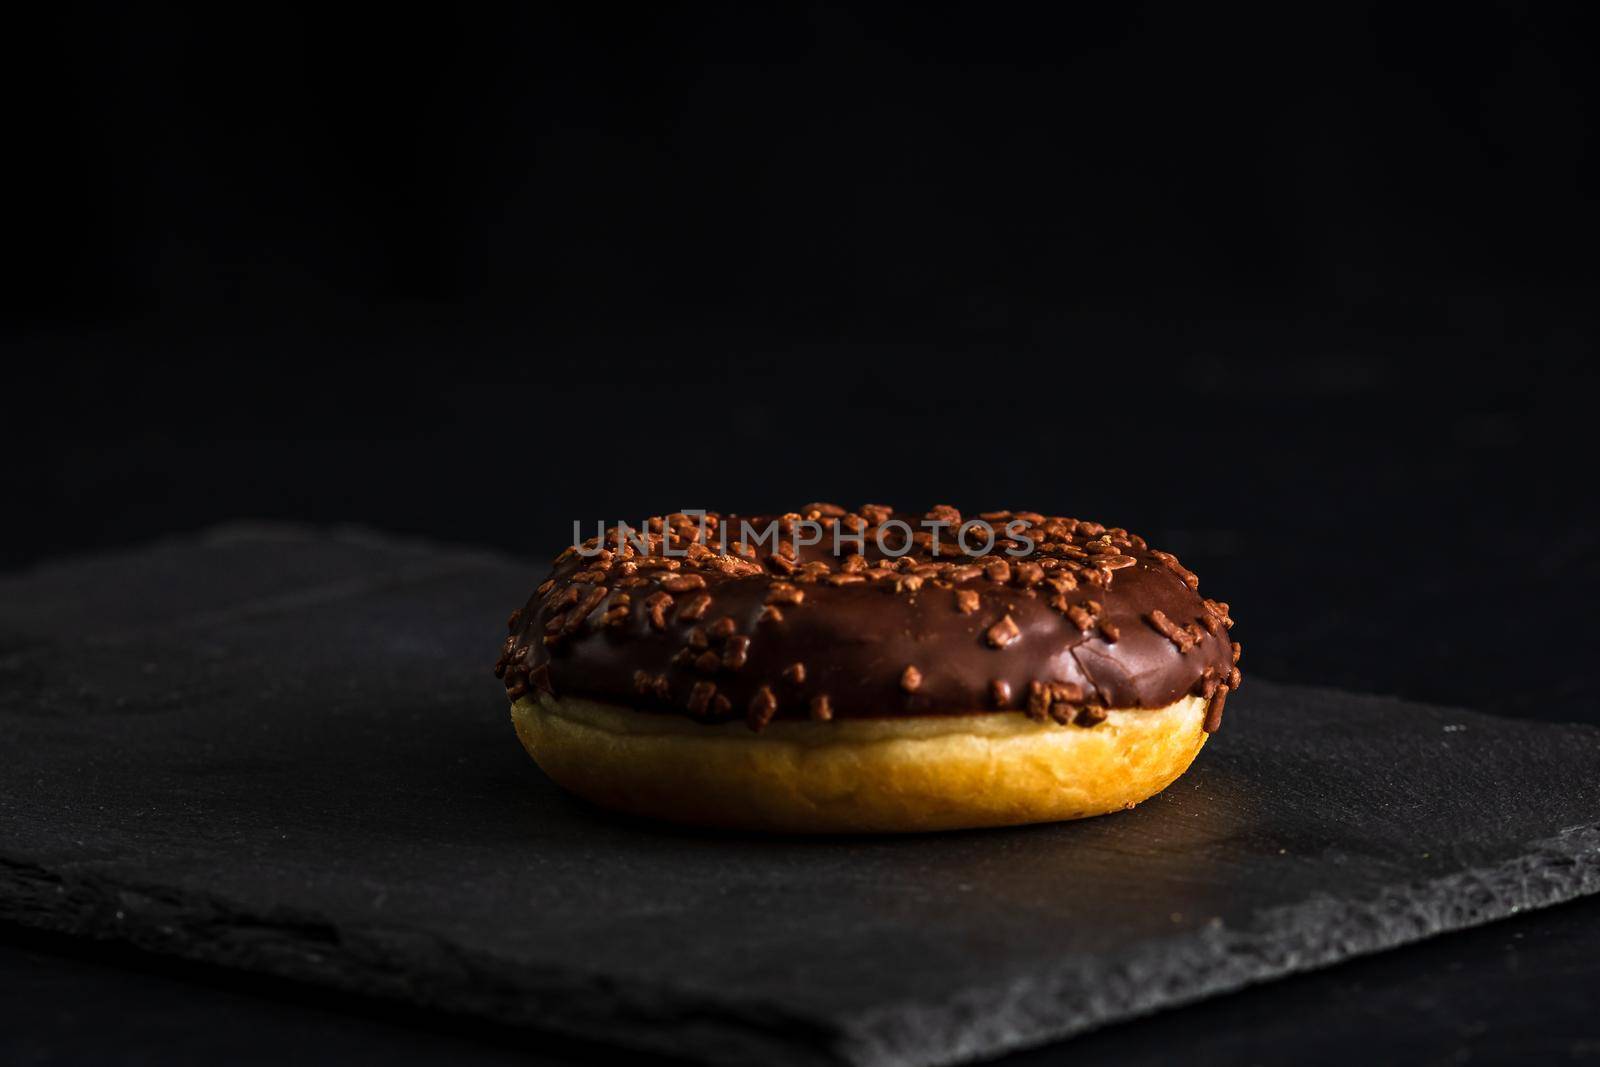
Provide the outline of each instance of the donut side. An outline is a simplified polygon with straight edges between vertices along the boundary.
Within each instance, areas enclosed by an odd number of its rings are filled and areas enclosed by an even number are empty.
[[[775,721],[756,734],[738,722],[706,723],[675,716],[641,714],[629,707],[543,692],[526,694],[513,701],[511,715],[518,737],[545,773],[564,789],[600,806],[627,814],[699,826],[799,834],[917,832],[1013,825],[1081,818],[1127,809],[1161,791],[1185,771],[1206,743],[1207,699],[1185,694],[1164,708],[1110,709],[1094,729],[1064,729],[1055,723],[985,712],[921,717],[898,716],[829,722]]]

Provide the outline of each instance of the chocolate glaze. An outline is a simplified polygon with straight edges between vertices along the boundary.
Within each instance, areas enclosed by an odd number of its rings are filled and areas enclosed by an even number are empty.
[[[902,560],[886,559],[871,537],[876,524],[892,516],[919,528],[924,516],[864,507],[861,515],[828,505],[810,505],[802,514],[747,519],[754,525],[806,517],[868,531],[862,562],[834,553],[831,536],[787,561],[736,543],[737,520],[730,526],[728,554],[717,549],[718,515],[703,536],[680,515],[651,521],[653,558],[665,544],[695,556],[666,563],[622,549],[587,559],[571,548],[557,558],[552,577],[514,616],[497,670],[513,699],[534,688],[711,721],[744,719],[758,729],[771,719],[864,718],[981,712],[1022,713],[1090,726],[1104,719],[1104,708],[1159,708],[1190,692],[1211,698],[1215,728],[1227,691],[1239,684],[1227,605],[1201,598],[1196,579],[1175,560],[1126,531],[1071,519],[1016,513],[1036,545],[1026,556],[1008,556],[1003,542],[985,556],[971,557],[955,548],[948,530],[936,558],[927,537]],[[1015,517],[1005,512],[985,515],[998,528]],[[955,510],[942,507],[928,514],[948,518]]]

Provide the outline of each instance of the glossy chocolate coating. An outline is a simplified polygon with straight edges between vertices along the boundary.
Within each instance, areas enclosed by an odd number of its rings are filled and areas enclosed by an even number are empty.
[[[768,720],[816,717],[853,718],[984,712],[1029,712],[1040,718],[1052,686],[1080,708],[1158,708],[1190,692],[1213,697],[1218,687],[1238,687],[1226,605],[1202,599],[1182,565],[1127,532],[1069,519],[1030,516],[1024,527],[1036,544],[1025,556],[1006,555],[1004,544],[976,559],[952,548],[947,530],[937,559],[926,540],[902,560],[887,559],[871,534],[888,512],[864,508],[868,519],[817,512],[798,513],[866,528],[865,568],[829,543],[801,547],[792,561],[767,559],[768,552],[736,551],[737,521],[729,517],[703,535],[711,544],[671,570],[639,555],[585,558],[570,549],[558,558],[552,578],[516,616],[498,668],[514,698],[530,687],[713,721],[745,717],[758,727]],[[665,604],[662,585],[691,586],[703,578],[703,588],[683,588]],[[721,526],[735,544],[726,555],[716,550]],[[675,540],[670,522],[658,526],[668,544]],[[917,527],[924,515],[892,516]],[[995,513],[994,526],[1002,527],[1011,513]],[[1093,565],[1114,556],[1114,570]],[[675,552],[691,541],[678,535]]]

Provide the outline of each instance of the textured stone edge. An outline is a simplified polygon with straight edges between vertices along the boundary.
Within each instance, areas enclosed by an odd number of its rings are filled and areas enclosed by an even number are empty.
[[[1247,928],[1229,929],[1219,923],[1145,947],[1113,963],[1079,958],[1050,973],[998,987],[975,989],[947,1002],[887,1005],[845,1021],[837,1053],[854,1067],[939,1067],[1019,1050],[1236,990],[1600,892],[1600,823],[1569,828],[1501,864],[1475,868],[1389,887],[1364,902],[1320,896],[1265,912]]]
[[[1076,957],[1049,973],[1000,986],[978,988],[946,1001],[888,1005],[841,1020],[811,1018],[770,1003],[738,1003],[694,991],[619,982],[605,976],[529,967],[462,949],[444,938],[399,928],[337,923],[311,913],[253,911],[208,893],[139,886],[86,871],[56,872],[35,864],[0,858],[0,921],[224,967],[568,1036],[721,1063],[849,1064],[858,1067],[936,1067],[1033,1047],[1106,1025],[1600,891],[1600,824],[1570,828],[1504,863],[1390,887],[1364,902],[1318,897],[1267,912],[1245,929],[1216,924],[1152,944],[1116,961]]]
[[[360,995],[378,1004],[392,1002],[529,1029],[531,1042],[540,1030],[567,1037],[718,1063],[838,1064],[838,1029],[767,1003],[740,1004],[687,989],[622,982],[603,974],[534,967],[466,949],[438,935],[398,927],[336,922],[320,915],[287,909],[254,910],[208,892],[137,884],[85,870],[60,871],[0,855],[0,922],[124,947],[205,966],[250,973]]]

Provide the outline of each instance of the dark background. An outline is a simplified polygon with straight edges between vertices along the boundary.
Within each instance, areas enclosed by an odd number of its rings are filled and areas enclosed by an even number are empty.
[[[8,15],[1,67],[8,109],[4,422],[15,443],[0,488],[11,502],[0,558],[8,568],[248,517],[353,522],[548,557],[578,520],[633,518],[682,507],[780,511],[810,500],[1031,508],[1123,523],[1182,555],[1239,617],[1247,671],[1553,718],[1596,717],[1586,673],[1600,573],[1592,525],[1596,247],[1593,26],[1580,5],[1427,8],[1286,5],[1242,15],[1207,6],[1064,5],[1054,16],[978,6],[576,6],[339,12],[321,7],[66,8]]]
[[[1600,559],[1594,527],[1596,280],[1595,25],[1584,4],[1282,5],[1243,12],[1214,5],[597,5],[348,9],[327,5],[33,6],[0,22],[4,114],[0,425],[8,440],[0,569],[181,533],[237,517],[351,522],[548,557],[577,520],[633,518],[680,507],[781,510],[812,499],[1054,510],[1126,525],[1179,552],[1239,619],[1246,671],[1554,719],[1600,719],[1591,681]],[[1300,1057],[1593,1055],[1594,900],[1105,1031],[1064,1053],[1093,1062],[1235,1062]],[[215,974],[143,975],[9,944],[0,965],[23,1062],[171,1056],[466,1056],[458,1046],[295,1002],[229,994]]]

